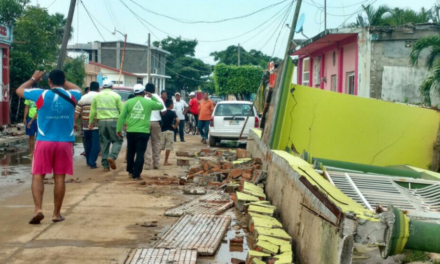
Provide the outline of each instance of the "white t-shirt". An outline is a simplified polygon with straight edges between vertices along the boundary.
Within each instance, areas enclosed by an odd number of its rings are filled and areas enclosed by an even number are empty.
[[[162,103],[163,107],[163,109],[161,110],[156,110],[151,112],[150,122],[151,121],[161,121],[161,112],[163,112],[167,110],[163,101],[161,97],[155,93],[153,93],[152,96],[156,97],[156,99]],[[150,100],[152,99],[147,96],[145,96],[146,99]]]
[[[181,99],[179,102],[175,101],[174,102],[174,106],[173,110],[177,113],[176,114],[180,121],[181,120],[185,120],[185,117],[183,113],[185,108],[189,106],[188,105],[185,101]]]

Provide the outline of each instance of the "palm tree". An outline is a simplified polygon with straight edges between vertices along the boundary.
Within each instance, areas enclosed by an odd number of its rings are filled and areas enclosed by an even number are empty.
[[[410,55],[410,61],[412,65],[417,66],[422,51],[427,50],[430,52],[426,59],[425,67],[428,69],[429,73],[428,77],[421,85],[420,89],[422,96],[424,96],[426,103],[430,104],[430,93],[431,89],[435,89],[436,91],[440,93],[440,57],[439,59],[440,51],[440,35],[433,35],[423,38],[419,39],[414,45],[412,51]]]
[[[64,27],[65,29],[67,19],[65,18],[63,14],[59,13],[55,13],[53,16],[53,17],[56,22],[55,30],[57,41],[57,43],[61,45],[63,39],[64,33]],[[73,27],[71,27],[69,34],[69,41],[72,37],[73,33]]]
[[[359,27],[361,28],[373,26],[381,26],[385,25],[385,19],[387,19],[390,14],[390,10],[391,10],[388,6],[384,5],[382,5],[377,8],[373,7],[371,4],[366,6],[362,5],[363,11],[367,17],[363,17],[362,14],[358,14],[356,21],[348,25],[348,27]]]

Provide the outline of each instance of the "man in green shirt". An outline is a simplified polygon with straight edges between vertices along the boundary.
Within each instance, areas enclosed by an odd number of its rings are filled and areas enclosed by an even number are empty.
[[[101,145],[102,157],[102,161],[101,163],[105,171],[109,171],[109,167],[114,170],[116,169],[116,161],[123,143],[123,137],[116,137],[116,128],[117,122],[123,107],[121,96],[112,90],[113,84],[111,80],[107,79],[103,81],[103,88],[101,92],[93,98],[89,118],[89,128],[91,131],[94,127],[95,121],[95,115],[98,120],[98,125]],[[110,144],[112,146],[110,152]]]
[[[163,106],[161,102],[156,97],[151,97],[150,92],[146,95],[152,99],[148,100],[144,98],[146,92],[142,84],[136,84],[133,89],[134,91],[135,97],[126,101],[118,120],[116,132],[118,137],[122,139],[121,131],[124,124],[127,123],[127,171],[134,180],[140,180],[144,162],[144,157],[150,135],[150,118],[152,110],[162,110]]]
[[[24,116],[23,120],[24,126],[25,124],[26,133],[29,137],[29,142],[30,156],[33,156],[35,143],[35,136],[37,133],[38,127],[37,122],[35,122],[36,117],[37,119],[37,110],[36,103],[33,101],[29,100],[25,100],[24,104],[25,104]]]

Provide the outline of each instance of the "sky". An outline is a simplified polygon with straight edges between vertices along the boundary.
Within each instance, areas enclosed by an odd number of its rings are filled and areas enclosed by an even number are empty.
[[[271,56],[283,57],[287,43],[289,28],[284,24],[291,24],[296,2],[291,5],[291,0],[276,5],[284,0],[157,0],[78,0],[72,25],[74,29],[74,34],[69,44],[99,41],[113,41],[124,37],[120,34],[113,35],[114,28],[128,36],[126,41],[134,43],[146,44],[149,32],[153,41],[166,38],[169,33],[172,37],[180,36],[187,39],[198,39],[199,43],[196,49],[196,57],[207,63],[214,64],[213,57],[208,56],[211,52],[225,50],[228,46],[240,44],[246,50],[254,49],[259,50]],[[389,1],[383,0],[333,0],[328,2],[327,29],[336,28],[341,26],[344,22],[349,23],[354,21],[363,4],[371,3],[375,6],[386,4],[390,6],[403,8],[408,7],[419,11],[422,7],[431,8],[436,1],[420,0],[416,1],[412,0]],[[324,0],[303,0],[300,14],[305,14],[304,34],[311,38],[324,30],[323,15],[323,9],[318,7],[324,5]],[[49,13],[63,13],[67,18],[70,0],[32,0],[31,4],[40,6],[48,9]],[[185,21],[216,21],[246,15],[266,7],[274,5],[260,12],[244,18],[231,20],[219,23],[205,23],[191,24],[178,22],[170,18]],[[163,17],[144,10],[141,7],[154,12],[171,17],[169,18]],[[86,9],[94,20],[98,30],[96,29],[87,13]],[[133,12],[144,20],[139,20]],[[295,38],[305,38],[296,34]],[[130,11],[123,3],[130,7]]]

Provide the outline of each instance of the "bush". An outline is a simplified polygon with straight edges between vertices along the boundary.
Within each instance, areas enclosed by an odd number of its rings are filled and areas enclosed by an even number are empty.
[[[240,99],[246,97],[250,94],[256,92],[259,88],[263,73],[262,69],[252,66],[236,66],[221,64],[217,64],[214,69],[214,76],[215,90],[217,95],[237,95]]]

